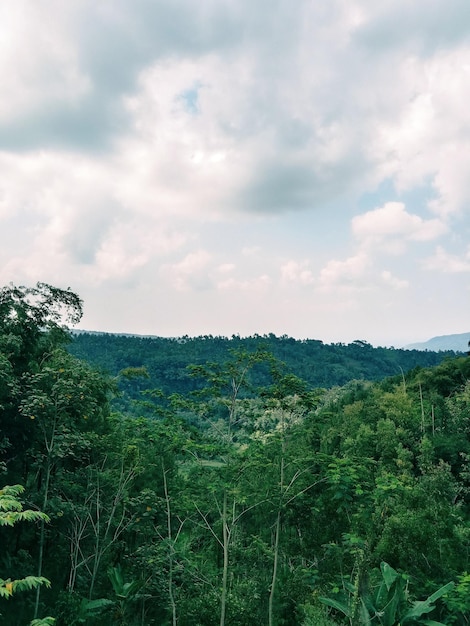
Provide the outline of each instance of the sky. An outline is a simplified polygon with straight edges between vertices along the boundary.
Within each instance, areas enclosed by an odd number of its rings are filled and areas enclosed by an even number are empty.
[[[0,284],[33,285],[40,281],[77,292],[85,303],[81,329],[166,336],[277,334],[347,343],[360,338],[376,345],[399,346],[435,336],[470,331],[470,2],[462,0],[158,0],[2,0],[0,14]]]

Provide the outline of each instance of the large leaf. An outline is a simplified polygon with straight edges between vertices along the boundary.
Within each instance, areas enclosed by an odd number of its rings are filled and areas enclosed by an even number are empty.
[[[124,598],[128,598],[133,596],[143,585],[143,581],[139,580],[134,581],[127,583],[126,582],[123,586],[122,594]]]
[[[111,583],[113,587],[114,591],[117,596],[121,595],[123,590],[123,583],[124,583],[120,566],[116,567],[113,567],[108,570],[108,576]]]
[[[80,612],[85,616],[92,616],[97,613],[110,606],[114,605],[114,601],[107,599],[101,599],[89,600],[83,599],[80,608]]]
[[[454,586],[454,582],[450,582],[445,585],[438,589],[438,590],[428,597],[427,601],[432,602],[433,602],[441,597],[451,590]]]
[[[390,590],[393,584],[397,578],[401,576],[398,572],[391,567],[388,563],[382,562],[380,566],[383,578],[388,590]]]
[[[372,622],[371,623],[370,615],[368,609],[369,608],[365,605],[364,601],[361,601],[360,613],[361,621],[362,626],[371,626]]]
[[[394,592],[388,603],[382,607],[383,615],[380,623],[384,626],[394,626],[397,621],[397,613],[399,613],[399,606],[406,598],[403,586],[403,584],[398,584],[395,588]]]
[[[377,589],[374,596],[371,600],[371,602],[376,610],[380,608],[380,607],[384,607],[387,603],[389,598],[389,590],[384,582],[382,582]]]
[[[337,600],[332,598],[320,597],[319,600],[324,604],[331,607],[336,609],[343,613],[346,617],[350,618],[351,616],[350,607],[346,604]]]
[[[402,623],[404,624],[408,621],[430,612],[436,607],[433,602],[445,594],[453,588],[454,584],[453,582],[449,582],[435,592],[425,600],[419,601],[414,602],[413,607],[404,615],[402,619]]]

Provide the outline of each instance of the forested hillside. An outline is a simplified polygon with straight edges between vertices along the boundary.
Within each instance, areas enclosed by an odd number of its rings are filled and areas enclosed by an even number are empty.
[[[144,395],[143,415],[110,410],[117,382],[71,354],[63,324],[81,317],[81,302],[74,294],[41,284],[31,289],[7,287],[0,291],[0,451],[2,487],[0,491],[0,612],[5,626],[43,625],[134,626],[253,626],[334,626],[467,625],[470,617],[470,357],[454,357],[432,367],[416,367],[379,381],[353,380],[332,388],[316,387],[285,367],[266,345],[238,345],[221,360],[196,358],[189,372],[198,384],[185,393],[169,388]],[[139,358],[120,362],[116,369],[148,365]],[[369,346],[353,345],[350,350],[372,352]]]
[[[190,364],[221,363],[227,360],[233,350],[253,351],[263,349],[285,364],[287,370],[306,382],[310,388],[341,386],[352,380],[367,380],[376,381],[408,371],[418,366],[426,367],[436,365],[449,357],[456,357],[454,352],[428,352],[380,347],[376,349],[366,342],[359,340],[349,344],[326,344],[318,340],[296,340],[287,336],[279,337],[270,335],[241,338],[235,335],[231,338],[207,336],[176,338],[154,338],[91,333],[75,334],[69,349],[71,353],[115,377],[123,370],[134,376],[121,376],[119,384],[122,394],[116,401],[115,406],[128,411],[132,409],[130,401],[137,399],[142,390],[160,389],[167,394],[178,393],[187,394],[194,390],[198,384],[188,368]],[[258,385],[268,384],[269,369],[260,367],[253,374]],[[129,372],[129,368],[145,368],[145,372],[133,372]]]

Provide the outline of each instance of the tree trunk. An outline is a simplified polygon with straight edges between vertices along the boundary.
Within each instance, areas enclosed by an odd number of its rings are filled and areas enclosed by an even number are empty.
[[[220,626],[225,626],[227,593],[229,558],[229,538],[230,538],[227,521],[227,492],[224,491],[222,512],[223,536],[223,565],[222,586],[221,603],[220,622]]]
[[[41,578],[43,569],[45,534],[45,522],[42,518],[40,522],[40,531],[39,548],[38,563],[37,576]],[[45,512],[47,507],[51,470],[49,461],[46,469],[45,492],[43,502],[42,511]],[[34,612],[34,619],[38,619],[41,585],[39,585],[36,590],[36,594]]]
[[[169,564],[168,587],[169,598],[172,614],[172,626],[177,626],[177,619],[176,604],[174,596],[173,587],[174,552],[174,548],[172,530],[171,509],[165,467],[163,461],[162,463],[163,481],[166,506],[167,526],[167,535],[169,543]]]

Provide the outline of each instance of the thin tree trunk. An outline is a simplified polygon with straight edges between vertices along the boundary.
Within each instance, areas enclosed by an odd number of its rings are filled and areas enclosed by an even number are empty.
[[[269,596],[268,613],[268,625],[273,626],[274,622],[274,602],[277,578],[279,555],[279,540],[280,536],[281,514],[281,510],[279,507],[277,515],[275,529],[274,553],[274,557],[271,586]]]
[[[169,565],[168,588],[169,599],[172,612],[172,625],[177,626],[177,619],[176,604],[173,591],[173,580],[174,558],[174,549],[172,532],[171,507],[164,463],[162,460],[163,483],[166,506],[167,526],[167,535],[169,543]]]
[[[274,556],[272,576],[268,607],[268,626],[273,626],[274,622],[274,602],[276,589],[279,558],[279,547],[281,524],[281,516],[283,504],[284,488],[285,460],[285,432],[284,428],[285,424],[284,419],[284,411],[281,412],[281,451],[279,483],[279,502],[275,527],[274,550]]]
[[[421,382],[419,384],[420,401],[421,409],[421,430],[423,434],[425,430],[425,416],[423,398]]]
[[[222,517],[223,531],[223,565],[222,586],[221,603],[220,622],[220,626],[225,626],[227,593],[229,557],[229,534],[227,522],[227,493],[225,489],[223,499]]]
[[[42,512],[46,512],[48,503],[50,482],[53,462],[51,458],[52,451],[54,447],[56,420],[54,420],[51,436],[49,442],[45,433],[45,443],[47,454],[46,476],[45,479],[44,494],[42,506]],[[38,563],[37,576],[41,578],[43,570],[45,536],[45,521],[41,519],[40,526],[39,553],[38,558]],[[42,585],[39,585],[36,589],[36,593],[34,609],[34,619],[37,619],[39,610],[40,594]]]
[[[101,524],[101,515],[103,511],[103,504],[101,501],[101,488],[99,484],[99,474],[97,480],[96,521],[91,520],[91,524],[95,535],[95,551],[89,593],[89,599],[93,599],[93,593],[103,556],[118,539],[127,527],[129,523],[126,519],[126,509],[124,504],[126,489],[135,476],[135,468],[133,467],[126,471],[122,462],[119,481],[106,519]],[[122,505],[122,510],[119,514],[119,509]],[[113,523],[115,523],[114,531],[112,528]]]

